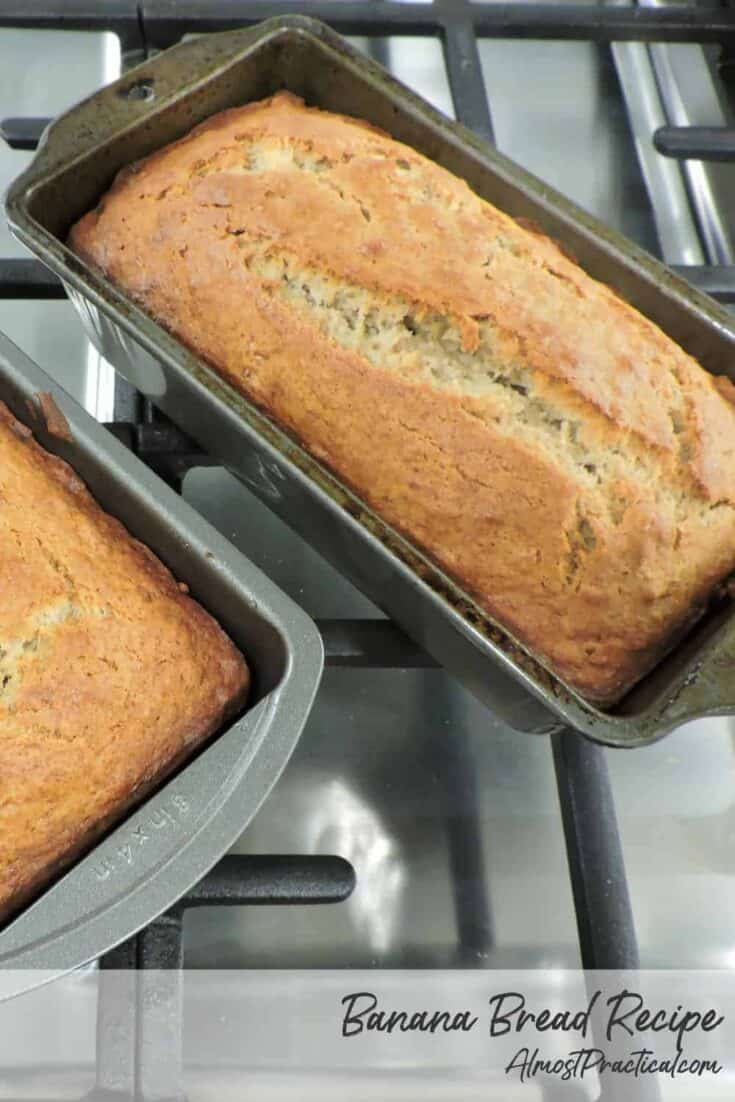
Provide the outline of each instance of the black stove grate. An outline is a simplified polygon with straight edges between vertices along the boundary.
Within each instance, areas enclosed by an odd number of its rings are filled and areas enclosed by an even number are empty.
[[[494,132],[478,54],[479,37],[595,41],[697,42],[721,46],[726,67],[735,45],[735,17],[731,10],[676,5],[657,7],[509,3],[475,4],[462,0],[411,3],[395,0],[220,0],[215,5],[202,0],[108,0],[103,6],[88,0],[50,0],[32,5],[0,1],[0,27],[115,31],[125,52],[135,58],[174,44],[185,34],[225,30],[296,10],[328,22],[340,33],[366,35],[375,42],[388,35],[423,35],[441,38],[456,118],[490,141]],[[185,908],[204,904],[321,903],[347,898],[355,880],[351,867],[339,858],[228,857],[167,915],[104,959],[103,968],[168,968],[170,990],[159,992],[173,1014],[155,1023],[156,1037],[147,1036],[145,1022],[107,1023],[104,996],[99,1006],[99,1088],[125,1098],[147,1098],[146,1069],[152,1051],[169,1067],[172,1083],[179,1083],[181,1067],[178,971],[182,961],[181,917]],[[553,755],[578,927],[582,963],[585,968],[635,969],[640,961],[605,751],[568,729],[553,737]],[[189,469],[212,461],[181,433],[120,387],[117,423],[108,427],[177,489]],[[435,662],[388,621],[320,621],[328,665],[381,668],[430,667]],[[461,832],[450,835],[460,962],[488,947],[493,939],[488,899],[482,893],[480,824],[469,815]],[[727,160],[735,159],[735,133],[731,130],[665,128],[653,136],[659,151],[680,158]],[[63,286],[34,259],[0,259],[0,298],[64,298]],[[686,278],[721,301],[735,304],[735,266],[703,266],[679,269]],[[47,119],[7,119],[0,124],[0,134],[15,148],[34,149]],[[459,785],[470,805],[474,781],[459,739],[446,769],[447,784]],[[657,1098],[656,1085],[639,1083],[636,1098]]]

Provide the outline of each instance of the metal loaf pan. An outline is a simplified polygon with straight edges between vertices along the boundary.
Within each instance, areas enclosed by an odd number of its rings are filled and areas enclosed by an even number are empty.
[[[242,716],[213,738],[199,754],[0,932],[0,970],[17,970],[17,980],[0,980],[0,996],[37,982],[38,971],[66,971],[98,956],[142,928],[189,890],[230,847],[258,809],[285,766],[306,721],[322,673],[323,652],[320,634],[307,616],[253,565],[0,333],[0,397],[48,450],[66,460],[81,476],[100,504],[157,554],[221,624],[246,656],[253,676],[252,696]],[[48,429],[38,396],[49,393],[69,426],[60,436]]]
[[[570,250],[593,276],[608,283],[714,372],[733,372],[735,336],[730,316],[639,249],[617,235],[424,102],[321,23],[295,16],[270,20],[248,30],[202,37],[157,56],[62,116],[49,129],[33,163],[11,187],[5,204],[12,230],[63,280],[91,338],[109,361],[258,494],[507,722],[519,729],[547,733],[566,723],[608,745],[631,746],[651,742],[692,717],[732,711],[735,705],[735,623],[729,606],[712,615],[611,714],[591,705],[568,688],[483,614],[478,606],[257,409],[142,312],[125,295],[78,260],[63,244],[71,224],[95,203],[121,167],[175,139],[214,112],[289,88],[312,104],[366,118],[464,178],[474,190],[512,215],[529,218]]]

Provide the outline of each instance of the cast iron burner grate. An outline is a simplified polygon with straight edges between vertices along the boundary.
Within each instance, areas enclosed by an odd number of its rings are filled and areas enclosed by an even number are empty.
[[[46,0],[32,5],[0,1],[0,27],[110,31],[117,33],[127,60],[135,62],[189,34],[225,30],[295,11],[324,20],[341,33],[368,36],[379,54],[382,36],[421,35],[441,38],[456,118],[492,142],[492,122],[478,51],[478,37],[612,42],[705,43],[721,46],[722,74],[731,71],[735,54],[735,16],[730,8],[607,6],[514,3],[474,4],[461,0],[408,3],[398,0],[219,0],[215,5],[204,0],[108,0],[103,6],[86,0]],[[139,1011],[150,995],[137,1001],[138,1012],[128,1021],[110,1023],[103,981],[98,1010],[98,1084],[101,1096],[141,1101],[150,1097],[148,1081],[160,1085],[162,1069],[167,1073],[172,1102],[181,1095],[180,970],[183,958],[182,917],[188,906],[327,903],[346,899],[355,884],[352,866],[338,857],[229,856],[168,913],[100,961],[102,969],[158,970],[156,1001],[168,1005],[169,1013],[151,1017]],[[605,751],[568,729],[551,737],[583,966],[587,969],[636,969],[640,961]],[[468,961],[493,943],[488,901],[483,889],[479,816],[472,815],[474,779],[461,739],[447,739],[446,783],[460,791],[469,815],[448,825],[459,946],[458,962]],[[107,427],[178,490],[187,471],[212,461],[120,380],[116,380],[115,423]],[[435,663],[391,622],[355,620],[319,621],[328,665],[381,669],[431,667]],[[651,136],[659,152],[681,159],[735,160],[735,133],[732,129],[665,127]],[[34,259],[0,259],[0,298],[63,299],[63,286]],[[735,303],[735,265],[680,267],[685,278],[724,303]],[[13,148],[34,149],[48,119],[12,118],[0,123],[0,133]],[[624,1084],[625,1099],[659,1098],[655,1083]],[[613,1084],[605,1101],[624,1097]],[[544,1098],[557,1098],[551,1085],[544,1087]]]

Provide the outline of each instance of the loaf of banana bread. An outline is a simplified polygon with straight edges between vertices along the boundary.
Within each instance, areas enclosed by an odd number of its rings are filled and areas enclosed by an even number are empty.
[[[647,672],[703,609],[717,584],[735,567],[735,412],[728,391],[650,321],[574,264],[553,242],[486,203],[446,170],[362,121],[311,108],[289,93],[220,113],[180,140],[122,172],[104,198],[70,232],[71,247],[302,441],[380,514],[439,564],[503,626],[569,684],[592,700],[610,703]]]
[[[0,919],[7,918],[86,848],[245,702],[249,675],[245,661],[214,620],[182,590],[160,561],[99,507],[71,467],[39,446],[28,431],[0,402]]]

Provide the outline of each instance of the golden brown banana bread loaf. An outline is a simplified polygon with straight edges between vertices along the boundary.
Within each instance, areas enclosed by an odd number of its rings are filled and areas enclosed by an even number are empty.
[[[70,467],[38,445],[28,430],[0,402],[0,920],[30,898],[245,702],[249,678],[246,662],[213,619],[181,589],[163,564],[99,506]]]
[[[267,100],[217,114],[179,141],[122,172],[100,204],[72,227],[70,245],[295,435],[388,521],[421,547],[498,621],[567,682],[592,700],[611,702],[649,670],[686,626],[700,614],[717,584],[735,567],[735,409],[713,378],[651,322],[579,268],[552,243],[482,200],[449,172],[364,122],[307,107],[290,93],[280,93]]]

